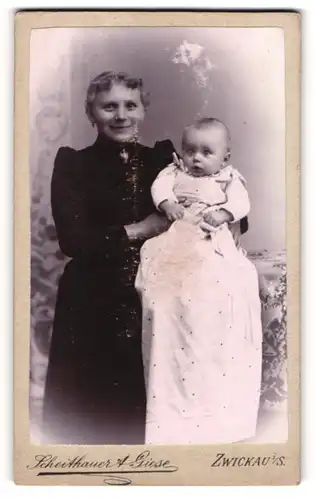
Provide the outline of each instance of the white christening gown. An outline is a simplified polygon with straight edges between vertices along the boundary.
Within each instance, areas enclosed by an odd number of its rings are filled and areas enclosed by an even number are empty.
[[[259,404],[262,361],[262,344],[261,311],[256,270],[241,248],[237,248],[227,224],[223,226],[209,238],[198,226],[205,203],[195,203],[187,210],[184,218],[173,223],[169,230],[161,235],[146,241],[141,250],[141,259],[135,285],[141,296],[143,311],[142,345],[147,397],[146,444],[201,444],[230,443],[240,441],[255,435],[258,408]],[[183,173],[178,176],[174,190],[177,196],[192,189],[196,193],[206,190],[208,206],[210,199],[214,205],[226,200],[217,178],[192,178]]]

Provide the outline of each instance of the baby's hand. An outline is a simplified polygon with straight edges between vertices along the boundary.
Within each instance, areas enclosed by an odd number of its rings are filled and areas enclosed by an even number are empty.
[[[189,207],[194,203],[198,203],[200,201],[198,198],[198,197],[191,195],[187,195],[185,196],[178,196],[178,202],[186,208]]]
[[[168,220],[172,222],[174,221],[182,218],[184,214],[184,209],[178,202],[171,200],[164,200],[159,206],[160,210],[164,212],[166,215]]]
[[[206,213],[203,218],[205,222],[214,227],[218,227],[223,224],[226,223],[232,222],[233,218],[231,214],[227,211],[223,209],[219,209],[219,210]]]

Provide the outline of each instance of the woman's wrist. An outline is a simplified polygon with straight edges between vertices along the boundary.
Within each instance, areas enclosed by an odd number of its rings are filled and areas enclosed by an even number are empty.
[[[124,226],[125,231],[130,242],[136,241],[139,239],[143,239],[140,237],[139,224],[140,223],[133,223],[135,224],[131,224]]]
[[[156,236],[161,233],[167,230],[170,224],[166,218],[156,213],[153,213],[143,220],[137,223],[135,223],[124,226],[127,236],[130,242],[142,240]]]
[[[164,232],[169,228],[170,224],[170,223],[165,216],[160,213],[155,212],[148,216],[143,222],[145,225],[145,238],[150,238],[158,235]]]

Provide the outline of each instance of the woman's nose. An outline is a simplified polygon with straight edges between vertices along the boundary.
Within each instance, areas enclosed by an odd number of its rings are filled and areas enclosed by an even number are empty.
[[[126,110],[124,106],[120,106],[117,108],[116,115],[116,119],[123,120],[125,120],[127,116],[126,114]]]

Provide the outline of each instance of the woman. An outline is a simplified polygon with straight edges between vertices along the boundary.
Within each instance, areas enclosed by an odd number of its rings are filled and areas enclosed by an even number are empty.
[[[141,315],[139,299],[133,285],[138,263],[139,248],[144,239],[166,229],[167,222],[155,213],[150,194],[150,187],[158,171],[172,160],[173,147],[169,141],[158,142],[153,149],[137,143],[138,126],[144,117],[147,103],[141,80],[132,79],[128,75],[105,72],[95,78],[87,89],[86,112],[93,126],[97,128],[98,135],[95,144],[79,151],[66,147],[59,150],[56,156],[51,188],[52,210],[61,250],[72,259],[66,267],[59,284],[44,401],[44,440],[52,443],[71,444],[135,444],[144,442],[145,398],[141,352]]]
[[[145,417],[145,395],[141,349],[141,313],[139,297],[133,286],[139,260],[139,249],[144,240],[165,230],[168,226],[166,220],[156,213],[151,199],[150,188],[158,172],[172,160],[173,147],[170,141],[157,142],[153,148],[146,147],[137,142],[138,127],[144,118],[148,102],[140,80],[121,73],[106,72],[97,76],[91,83],[87,91],[86,108],[87,116],[98,133],[96,142],[91,146],[79,151],[66,147],[59,150],[56,157],[51,189],[52,210],[61,250],[72,259],[66,267],[59,284],[44,401],[44,442],[65,444],[140,444],[144,442]]]

